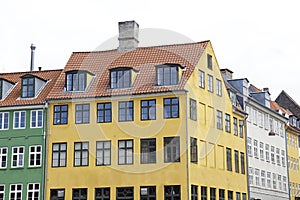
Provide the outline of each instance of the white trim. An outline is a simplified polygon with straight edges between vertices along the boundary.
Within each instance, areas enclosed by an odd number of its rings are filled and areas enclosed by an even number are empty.
[[[27,185],[27,200],[33,200],[35,199],[35,197],[34,193],[39,192],[38,193],[38,200],[40,199],[40,183],[28,183]],[[33,193],[33,194],[31,199],[29,199],[29,194],[28,193],[31,192]],[[33,189],[31,190],[29,190],[29,185],[32,184],[33,185]],[[38,185],[39,188],[37,189],[39,190],[35,189],[35,185]]]
[[[13,118],[13,129],[25,129],[26,127],[26,114],[27,114],[25,110],[21,110],[19,111],[14,111]],[[20,126],[21,122],[21,113],[24,112],[25,112],[25,126],[24,127],[20,127],[21,125]],[[15,127],[15,113],[18,112],[19,114],[19,127]]]
[[[42,128],[43,126],[43,110],[39,109],[41,110],[31,110],[30,115],[30,128]],[[42,117],[41,122],[42,122],[41,126],[38,126],[39,119],[38,118],[38,112],[41,111],[42,113]],[[35,116],[36,118],[36,123],[35,121],[36,126],[32,126],[32,120],[33,114],[31,113],[36,112]]]
[[[37,167],[41,167],[42,163],[42,145],[31,145],[30,147],[29,145],[29,150],[28,163],[28,167],[32,168]],[[34,165],[30,165],[30,156],[33,155],[34,155]],[[39,155],[40,155],[40,165],[36,165],[36,159],[37,161],[36,156]],[[31,147],[34,147],[34,152],[31,152]],[[39,148],[41,149],[39,153],[37,150],[37,147],[41,147]]]
[[[46,104],[42,104],[44,105],[29,105],[15,106],[11,106],[7,107],[3,106],[0,108],[0,111],[17,110],[16,111],[18,110],[31,109],[40,109],[44,107],[45,107]]]
[[[9,195],[10,197],[12,192],[11,190],[11,186],[14,185],[16,186],[16,190],[14,191],[15,195],[17,192],[18,194],[17,186],[20,185],[21,185],[21,190],[18,191],[21,192],[21,198],[22,200],[22,196],[23,184],[21,183],[17,183],[15,184],[10,184]],[[11,200],[17,200],[17,198],[16,194],[14,199]]]
[[[0,128],[0,130],[9,130],[9,112],[0,112],[0,115],[2,115],[2,121],[0,121],[1,125],[2,123],[2,128]],[[3,128],[4,126],[4,117],[5,113],[8,113],[8,124],[7,128]]]
[[[1,157],[0,162],[0,169],[6,169],[7,168],[8,156],[8,147],[0,147],[0,159]],[[3,167],[1,166],[2,160],[1,156],[2,158],[2,156],[6,156],[5,167]],[[6,154],[4,154],[2,153],[3,149],[6,149]]]
[[[24,163],[25,147],[23,146],[13,146],[12,148],[11,157],[12,155],[11,160],[11,168],[22,168],[24,167]],[[13,160],[14,162],[13,157],[15,155],[17,155],[17,166],[13,166]],[[22,164],[23,165],[19,166],[19,155],[23,155]],[[14,148],[18,148],[18,152],[16,153],[15,154],[13,150]],[[23,153],[19,153],[19,149],[22,148],[23,148]]]

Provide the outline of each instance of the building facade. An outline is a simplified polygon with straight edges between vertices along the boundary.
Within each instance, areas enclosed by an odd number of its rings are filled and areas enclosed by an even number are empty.
[[[61,70],[52,70],[50,71],[33,71],[21,73],[12,73],[0,74],[0,93],[1,97],[0,104],[0,199],[21,200],[25,200],[44,199],[44,178],[45,170],[44,166],[45,158],[45,134],[47,110],[47,106],[45,102],[47,95],[53,86]]]
[[[94,52],[83,52],[73,53],[48,97],[49,107],[49,121],[47,145],[48,155],[46,186],[46,199],[146,199],[243,199],[247,199],[247,180],[244,112],[235,110],[228,95],[210,42],[206,41],[197,43],[137,48],[138,25],[133,21],[120,23],[119,48],[115,50]]]

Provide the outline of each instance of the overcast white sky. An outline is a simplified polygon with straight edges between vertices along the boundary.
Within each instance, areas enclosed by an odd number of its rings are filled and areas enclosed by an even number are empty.
[[[180,0],[153,0],[149,1],[135,0],[55,0],[48,1],[35,0],[10,0],[0,2],[0,72],[28,71],[30,67],[30,46],[32,42],[36,46],[35,61],[36,69],[39,65],[45,69],[54,69],[63,68],[73,51],[91,51],[112,37],[118,34],[117,22],[121,21],[134,20],[138,22],[141,29],[153,28],[170,30],[181,34],[195,41],[211,40],[220,68],[228,68],[234,71],[234,78],[242,78],[247,77],[250,82],[260,88],[269,87],[273,101],[282,90],[286,90],[300,105],[300,79],[299,75],[300,69],[299,49],[300,45],[300,14],[297,0],[204,0]]]

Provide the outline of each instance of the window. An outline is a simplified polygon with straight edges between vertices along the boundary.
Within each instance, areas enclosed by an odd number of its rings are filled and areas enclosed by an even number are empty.
[[[239,173],[239,152],[235,150],[234,149],[234,153],[235,165],[235,172],[238,173]]]
[[[198,186],[194,185],[191,185],[191,200],[198,200]]]
[[[244,153],[240,152],[240,156],[241,168],[241,173],[244,174],[245,174],[245,158]]]
[[[180,194],[180,186],[178,185],[173,185],[171,186],[164,186],[164,190],[165,198],[163,199],[168,200],[179,200],[181,199]]]
[[[228,200],[233,200],[233,191],[228,191]]]
[[[0,200],[4,200],[5,194],[5,185],[0,185]]]
[[[89,143],[87,142],[75,142],[74,145],[74,166],[88,166],[89,148]]]
[[[271,146],[271,161],[274,165],[275,163],[275,147],[273,146]]]
[[[22,184],[11,184],[10,187],[10,198],[8,199],[13,200],[21,200],[22,198],[22,186],[23,188]]]
[[[51,194],[50,200],[64,200],[65,194],[65,190],[63,189],[51,189],[50,192],[50,196]]]
[[[199,86],[199,87],[204,88],[205,88],[205,73],[203,71],[199,70],[198,72]]]
[[[210,188],[210,200],[216,200],[216,188]]]
[[[75,120],[76,124],[82,124],[89,123],[89,121],[90,105],[88,104],[77,104],[76,107],[76,114],[75,118],[76,118]]]
[[[253,150],[254,154],[254,157],[257,158],[258,158],[258,141],[256,140],[255,139],[253,145],[254,149],[253,147],[254,152]]]
[[[237,136],[238,135],[238,131],[237,118],[233,117],[233,123],[234,131],[234,135]]]
[[[177,85],[179,81],[178,72],[178,66],[174,66],[163,65],[156,67],[157,73],[157,85],[161,86],[164,85]]]
[[[225,131],[229,133],[231,132],[231,126],[230,115],[229,114],[225,114]]]
[[[248,137],[247,140],[247,152],[249,156],[252,156],[252,139]]]
[[[221,111],[217,110],[217,129],[222,130],[223,130],[223,116],[221,115],[223,115]]]
[[[260,145],[260,159],[263,160],[264,160],[264,143],[262,142],[261,141],[259,147]]]
[[[35,146],[30,146],[29,149],[29,167],[39,167],[41,166],[42,158],[42,147],[41,145],[37,145]]]
[[[119,88],[127,88],[131,87],[131,80],[132,72],[130,68],[117,68],[119,69],[115,69],[111,70],[110,75],[110,81],[111,87],[112,89]]]
[[[178,118],[179,116],[179,99],[177,98],[164,98],[164,118]]]
[[[85,188],[81,188],[79,189],[73,189],[72,192],[72,200],[87,200],[87,189]]]
[[[134,200],[134,188],[132,187],[121,187],[116,189],[116,193],[117,197],[116,200]]]
[[[280,165],[281,163],[280,156],[280,149],[278,148],[276,148],[276,161],[277,165],[281,166]]]
[[[267,188],[270,188],[271,190],[271,172],[267,172]]]
[[[133,101],[122,101],[124,102],[119,102],[119,120],[120,122],[125,121],[133,121],[134,115],[133,117],[134,112],[133,107],[134,105]]]
[[[281,192],[282,188],[282,182],[281,175],[278,174],[278,188]]]
[[[207,77],[208,86],[208,90],[209,92],[213,92],[213,76],[212,76],[208,74]]]
[[[3,169],[7,167],[7,163],[8,149],[7,147],[0,147],[0,169]]]
[[[281,154],[282,166],[285,167],[286,166],[285,155],[285,151],[283,150],[281,150]]]
[[[260,127],[264,126],[262,125],[263,123],[262,116],[262,112],[260,111],[258,111],[258,123],[259,127]]]
[[[153,139],[141,139],[141,164],[157,163],[156,162],[156,140],[155,138]]]
[[[87,83],[87,72],[85,71],[80,71],[77,70],[73,71],[67,72],[66,77],[66,90],[69,91],[84,91],[86,89]]]
[[[223,189],[219,189],[219,200],[225,200],[225,190]]]
[[[111,163],[111,142],[109,141],[97,141],[96,144],[96,164],[97,166],[106,165],[110,165]]]
[[[283,178],[283,191],[287,191],[287,179],[284,175]]]
[[[247,200],[247,198],[246,193],[242,193],[242,200]]]
[[[259,169],[255,169],[254,173],[255,177],[255,182],[256,186],[260,186],[260,170]]]
[[[14,112],[14,129],[24,129],[26,125],[26,111],[18,111]]]
[[[42,127],[43,123],[43,111],[41,110],[32,110],[31,113],[31,128],[38,128]]]
[[[133,140],[119,140],[118,144],[119,152],[119,157],[118,162],[120,165],[129,164],[133,164]]]
[[[243,129],[243,122],[244,124],[243,120],[239,120],[239,130],[240,138],[243,138],[244,133],[242,132],[244,132]]]
[[[52,167],[65,167],[66,165],[67,149],[67,143],[55,143],[53,144],[52,145]]]
[[[27,186],[27,200],[39,200],[40,198],[40,184],[38,183],[29,183]]]
[[[197,163],[198,161],[198,154],[197,139],[192,137],[190,139],[190,152],[191,162],[193,163]]]
[[[35,88],[35,82],[34,77],[29,77],[25,78],[26,77],[22,78],[22,93],[21,97],[24,98],[28,98],[33,97],[35,96],[34,92]]]
[[[140,200],[155,200],[156,198],[156,187],[154,186],[143,186],[141,187],[140,188]]]
[[[265,175],[265,171],[263,170],[261,170],[261,185],[262,187],[266,187],[266,182]]]
[[[221,80],[217,79],[216,80],[216,93],[218,96],[222,96],[222,84]]]
[[[95,200],[110,200],[110,188],[96,188],[95,191]]]
[[[68,105],[55,105],[54,108],[54,117],[53,121],[54,125],[67,124],[68,122]]]
[[[265,148],[266,160],[268,162],[270,162],[269,147],[269,144],[265,144]]]
[[[164,140],[164,162],[180,162],[180,138],[178,137],[165,137]]]
[[[241,200],[241,196],[240,192],[236,192],[236,200]]]
[[[277,189],[277,177],[275,173],[272,173],[273,177],[272,181],[273,179],[273,189]]]
[[[11,166],[12,168],[23,167],[24,165],[24,152],[25,150],[23,146],[19,146],[21,147],[12,147],[12,161]]]
[[[226,163],[227,169],[228,171],[232,171],[232,164],[231,149],[230,148],[226,148]]]
[[[197,120],[197,107],[196,100],[192,99],[190,99],[190,119],[195,120]]]
[[[112,122],[112,107],[110,102],[108,103],[98,103],[97,106],[97,122],[100,123]]]
[[[253,108],[252,110],[253,112],[253,117],[252,115],[253,121],[253,122],[256,126],[257,124],[257,110]]]
[[[249,180],[249,184],[252,185],[253,185],[253,168],[251,167],[248,168]]]
[[[212,64],[212,56],[209,54],[207,54],[207,67],[210,69],[212,69],[213,65]]]
[[[8,130],[9,126],[9,113],[7,112],[0,112],[0,130]]]
[[[155,120],[156,118],[156,100],[141,100],[141,120]]]
[[[201,186],[201,200],[207,200],[207,187],[205,186]]]

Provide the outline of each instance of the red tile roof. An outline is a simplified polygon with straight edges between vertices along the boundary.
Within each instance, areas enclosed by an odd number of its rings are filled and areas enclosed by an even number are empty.
[[[47,95],[53,87],[62,70],[46,70],[44,71],[34,71],[24,72],[8,73],[4,73],[0,74],[0,78],[15,84],[13,88],[6,97],[2,100],[0,100],[0,106],[13,106],[30,105],[34,105],[41,104],[45,103]],[[44,80],[48,81],[43,90],[39,93],[37,97],[25,99],[26,98],[20,99],[21,93],[21,77],[25,75],[30,74],[35,76],[43,80]]]
[[[59,78],[55,85],[49,94],[47,99],[66,99],[75,98],[98,97],[118,95],[130,95],[170,91],[179,90],[183,90],[186,83],[193,71],[209,41],[204,41],[204,42],[185,44],[172,45],[149,47],[137,48],[136,50],[124,52],[116,50],[88,52],[74,52],[71,56]],[[155,66],[167,63],[175,63],[187,67],[183,73],[179,84],[174,86],[156,86],[156,75]],[[96,75],[95,78],[86,92],[68,92],[64,91],[65,83],[65,72],[71,70],[86,70]],[[131,67],[135,69],[139,72],[131,88],[125,89],[109,89],[109,69],[115,68],[117,67]]]
[[[279,105],[279,104],[274,101],[271,101],[270,104],[270,108],[275,111],[279,111],[279,110],[284,114],[286,114],[290,116],[291,115],[293,115],[290,111],[285,109]]]

